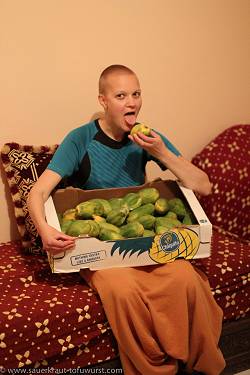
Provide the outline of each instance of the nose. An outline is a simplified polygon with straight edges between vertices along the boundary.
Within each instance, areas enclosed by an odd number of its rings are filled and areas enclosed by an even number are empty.
[[[136,100],[132,95],[128,95],[127,98],[126,105],[129,107],[134,108],[136,105]]]

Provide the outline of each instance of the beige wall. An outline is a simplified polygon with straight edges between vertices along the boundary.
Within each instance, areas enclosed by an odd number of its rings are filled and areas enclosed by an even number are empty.
[[[0,148],[7,140],[36,145],[58,143],[69,130],[87,121],[100,108],[97,101],[97,82],[100,72],[109,64],[120,63],[130,66],[140,76],[144,103],[139,119],[164,132],[189,159],[220,131],[233,124],[250,122],[249,96],[250,92],[249,72],[250,0],[141,0],[0,0],[0,125],[1,129]],[[0,242],[17,236],[13,221],[13,213],[8,194],[1,179],[0,184],[1,201]],[[150,167],[150,176],[155,177],[159,171]]]

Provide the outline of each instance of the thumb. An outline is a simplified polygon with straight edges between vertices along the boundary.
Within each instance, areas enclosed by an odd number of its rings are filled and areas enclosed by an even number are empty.
[[[67,235],[61,232],[59,236],[58,235],[58,239],[69,240],[74,240],[75,242],[75,237]]]

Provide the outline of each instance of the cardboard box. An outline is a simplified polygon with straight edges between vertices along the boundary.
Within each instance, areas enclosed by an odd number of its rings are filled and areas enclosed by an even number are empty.
[[[83,268],[89,268],[92,270],[115,267],[127,267],[140,266],[165,263],[173,261],[178,257],[189,259],[196,258],[210,257],[210,245],[212,233],[212,226],[192,190],[183,187],[175,181],[171,180],[159,180],[136,187],[118,188],[94,190],[84,190],[73,188],[69,188],[58,190],[49,198],[45,205],[45,210],[47,222],[60,231],[60,225],[58,220],[57,213],[62,213],[67,209],[72,208],[81,202],[94,198],[100,198],[109,199],[115,197],[121,197],[130,192],[135,192],[145,187],[154,187],[158,189],[161,197],[169,199],[176,197],[183,199],[192,210],[198,224],[185,226],[167,231],[166,233],[152,237],[146,237],[127,239],[116,241],[104,241],[91,237],[77,237],[75,249],[53,256],[48,252],[49,261],[53,273],[77,272]]]

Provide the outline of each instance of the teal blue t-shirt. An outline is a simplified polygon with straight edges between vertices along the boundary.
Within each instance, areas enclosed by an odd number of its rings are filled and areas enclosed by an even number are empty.
[[[57,150],[47,168],[59,174],[63,179],[68,177],[68,183],[73,186],[84,189],[97,189],[117,187],[137,186],[145,183],[145,167],[148,161],[153,160],[163,169],[167,169],[157,160],[144,150],[131,141],[126,134],[124,138],[121,142],[116,141],[108,137],[102,130],[97,120],[72,130],[65,138]],[[157,132],[162,138],[167,148],[179,157],[179,151],[175,148],[169,140],[161,134]]]

